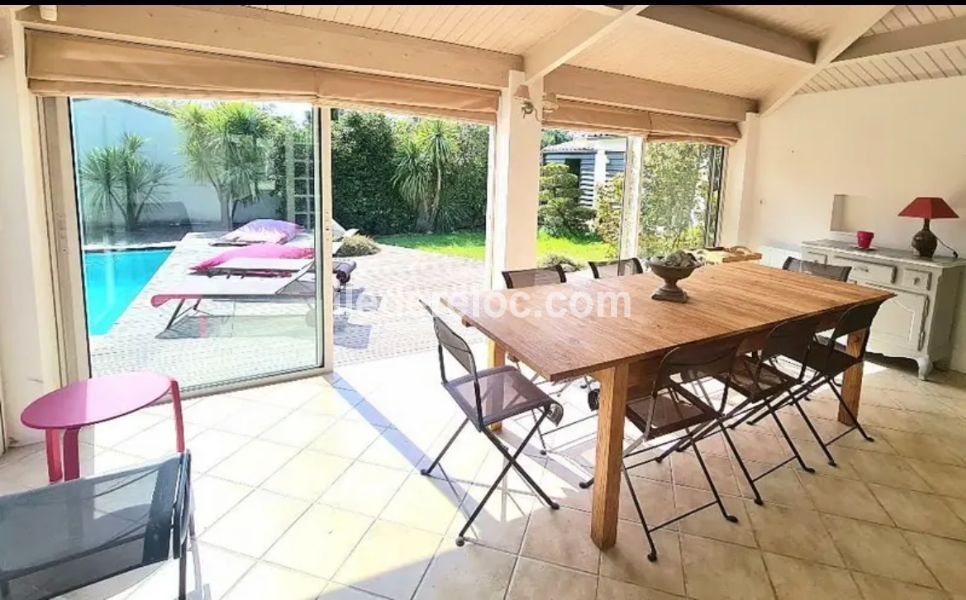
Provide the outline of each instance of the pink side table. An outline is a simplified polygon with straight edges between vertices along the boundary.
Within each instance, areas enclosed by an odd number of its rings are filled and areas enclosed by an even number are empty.
[[[49,482],[77,479],[79,475],[79,454],[78,435],[81,427],[112,420],[153,404],[170,393],[174,410],[177,452],[183,452],[185,447],[180,393],[178,383],[169,377],[147,372],[139,372],[97,377],[75,383],[47,394],[34,401],[22,412],[21,421],[27,427],[45,430]]]

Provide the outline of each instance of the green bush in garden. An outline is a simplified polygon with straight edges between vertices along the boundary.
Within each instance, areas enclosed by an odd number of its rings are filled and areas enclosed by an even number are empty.
[[[356,234],[343,239],[340,247],[335,255],[338,257],[352,257],[372,255],[378,253],[380,249],[377,243],[371,238],[364,235]]]
[[[578,271],[585,268],[586,264],[582,262],[562,254],[553,253],[549,253],[539,257],[538,266],[545,267],[561,266],[565,272],[571,272]]]
[[[550,235],[559,237],[576,236],[585,236],[589,234],[588,222],[594,217],[594,210],[581,205],[578,200],[580,193],[577,176],[571,173],[567,165],[560,163],[549,163],[541,166],[540,187],[540,207],[538,213],[540,227]]]

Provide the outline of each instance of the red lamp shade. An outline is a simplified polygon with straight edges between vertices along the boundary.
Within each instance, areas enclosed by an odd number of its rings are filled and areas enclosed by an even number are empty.
[[[919,197],[914,200],[901,211],[898,216],[928,219],[959,218],[955,212],[942,198],[936,197]]]

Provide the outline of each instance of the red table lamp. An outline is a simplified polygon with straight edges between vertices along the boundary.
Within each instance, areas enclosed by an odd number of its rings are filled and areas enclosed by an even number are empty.
[[[919,197],[914,200],[900,212],[898,216],[920,218],[924,219],[923,229],[915,234],[912,241],[912,246],[916,251],[919,257],[928,259],[932,258],[937,247],[937,237],[930,230],[930,219],[958,218],[958,214],[940,197]]]

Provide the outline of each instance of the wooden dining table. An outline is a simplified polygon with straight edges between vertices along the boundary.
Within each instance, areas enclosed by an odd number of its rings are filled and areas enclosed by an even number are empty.
[[[443,298],[443,303],[455,311],[467,325],[475,327],[489,338],[489,366],[504,365],[508,353],[553,383],[588,374],[600,383],[591,531],[592,540],[603,550],[614,545],[616,541],[626,402],[651,392],[659,362],[668,351],[683,345],[741,338],[741,351],[759,350],[771,328],[785,320],[818,315],[823,329],[831,329],[846,308],[891,298],[889,292],[749,263],[730,263],[700,268],[679,284],[691,298],[683,304],[653,300],[650,295],[663,282],[652,273],[596,280],[574,276],[566,283],[511,290],[492,290]],[[842,391],[845,402],[858,415],[863,367],[858,365],[845,372]],[[861,351],[867,330],[849,335],[846,350],[855,356]],[[847,413],[841,409],[837,418],[844,423],[851,424]]]

